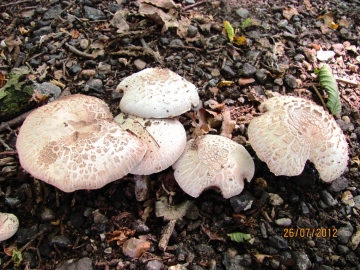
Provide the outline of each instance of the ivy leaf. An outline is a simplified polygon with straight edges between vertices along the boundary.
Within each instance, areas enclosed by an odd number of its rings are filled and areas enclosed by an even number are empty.
[[[247,241],[247,242],[252,243],[254,242],[254,238],[249,234],[244,233],[240,232],[236,232],[228,234],[227,234],[233,242],[234,241],[238,243],[241,243]]]
[[[24,75],[30,74],[28,73],[31,72],[27,69],[26,68],[22,69],[18,68],[15,68],[10,72],[8,81],[6,84],[6,85],[1,88],[0,89],[0,99],[4,98],[7,94],[7,90],[13,87],[15,90],[20,91],[21,91],[23,86],[25,83],[25,81],[21,81],[21,77]]]
[[[329,109],[332,115],[337,115],[341,113],[341,105],[340,96],[337,83],[332,73],[332,71],[328,65],[324,64],[321,69],[315,70],[315,73],[318,74],[319,81],[321,86],[324,88],[328,95],[328,99],[326,105]]]
[[[229,38],[230,42],[233,42],[233,39],[235,35],[235,32],[232,26],[228,21],[224,21],[223,24],[227,32],[227,34]]]

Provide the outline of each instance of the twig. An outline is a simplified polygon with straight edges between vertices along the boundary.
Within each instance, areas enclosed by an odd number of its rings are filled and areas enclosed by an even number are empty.
[[[35,235],[22,247],[17,251],[21,252],[24,251],[37,237],[41,236],[44,232],[48,230],[47,228],[40,231],[40,232]],[[7,261],[7,262],[3,264],[1,269],[7,269],[7,268],[12,261],[12,258]]]
[[[135,39],[139,38],[143,38],[148,36],[152,36],[154,33],[156,29],[156,27],[155,26],[142,30],[136,30],[119,34],[107,44],[107,47],[111,47],[111,46],[119,43],[119,41],[125,38]]]
[[[202,52],[204,51],[204,49],[190,46],[181,46],[173,45],[169,45],[168,47],[176,49],[191,49]]]
[[[71,52],[75,53],[76,54],[85,58],[95,59],[98,56],[90,54],[80,51],[74,47],[67,43],[65,43],[65,44]]]
[[[354,86],[358,86],[360,84],[354,81],[349,80],[344,78],[340,78],[336,76],[334,76],[337,82],[339,82],[352,85]]]
[[[124,55],[130,57],[148,56],[152,56],[155,60],[161,64],[162,62],[162,61],[157,54],[157,53],[152,50],[152,49],[140,47],[138,46],[128,46],[130,47],[126,47],[126,49],[115,52],[110,52],[110,55]]]
[[[26,112],[18,116],[17,117],[6,122],[2,122],[0,126],[0,132],[2,132],[6,130],[7,128],[12,127],[13,127],[21,125],[26,118],[33,110]]]
[[[184,7],[183,10],[185,11],[199,5],[206,3],[208,1],[203,1],[205,0],[198,2],[194,4]]]
[[[30,2],[33,0],[20,0],[22,1],[18,1],[10,3],[5,4],[0,6],[0,8],[1,8],[14,5],[20,4],[28,2]]]
[[[5,152],[0,152],[0,156],[15,155],[17,154],[17,151],[3,151]]]
[[[317,95],[321,102],[324,108],[324,109],[328,111],[328,109],[322,96],[316,87],[314,85],[312,86]]]

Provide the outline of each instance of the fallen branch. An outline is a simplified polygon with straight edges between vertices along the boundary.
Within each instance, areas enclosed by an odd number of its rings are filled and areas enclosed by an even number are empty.
[[[316,87],[314,85],[312,86],[317,95],[321,102],[323,106],[326,111],[329,111],[328,107],[326,105],[324,100],[322,96]]]
[[[14,2],[1,5],[0,8],[6,7],[9,6],[16,5],[29,2],[33,1],[31,0],[20,0],[22,1],[18,1]]]
[[[78,55],[79,56],[86,58],[92,59],[96,59],[97,56],[95,55],[90,54],[83,52],[79,50],[67,43],[65,43],[65,44],[71,52],[72,52]]]
[[[8,128],[17,127],[15,126],[20,126],[26,118],[33,110],[26,112],[18,116],[17,117],[6,122],[2,122],[0,125],[0,133],[4,131]]]

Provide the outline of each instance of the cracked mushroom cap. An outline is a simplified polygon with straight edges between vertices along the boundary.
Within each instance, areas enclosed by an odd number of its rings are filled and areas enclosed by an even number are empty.
[[[117,86],[116,91],[120,92],[123,91],[124,93],[120,103],[120,108],[122,112],[146,118],[168,118],[180,115],[185,112],[198,105],[199,101],[199,98],[196,86],[177,74],[168,69],[154,68],[147,68],[126,78]]]
[[[255,169],[254,163],[250,155],[243,146],[225,137],[217,135],[206,135],[189,141],[184,152],[181,157],[177,160],[173,166],[175,179],[184,192],[193,197],[198,197],[204,189],[215,187],[219,188],[224,198],[228,198],[240,194],[244,187],[244,180],[246,178],[250,182],[253,177]]]
[[[81,189],[96,189],[102,187],[108,183],[121,178],[130,172],[142,159],[146,151],[146,144],[130,133],[124,130],[114,121],[107,105],[100,99],[84,95],[71,95],[50,103],[35,110],[25,120],[20,130],[16,144],[21,166],[33,176],[50,184],[66,192],[70,192]]]
[[[121,113],[115,119],[123,129],[129,130],[135,134],[147,145],[147,150],[144,157],[139,164],[134,167],[131,171],[132,174],[143,175],[149,175],[163,170],[169,167],[178,159],[185,149],[186,143],[186,132],[182,124],[178,120],[172,119],[146,119]]]
[[[326,182],[331,182],[340,176],[344,171],[347,166],[348,156],[348,146],[344,135],[332,116],[327,113],[323,108],[309,101],[302,98],[287,96],[281,96],[272,98],[264,102],[259,106],[259,110],[265,114],[253,119],[250,123],[248,129],[248,134],[250,143],[260,160],[266,162],[270,170],[276,175],[294,176],[301,174],[308,159],[314,164],[319,173],[322,180]]]
[[[14,215],[9,213],[0,213],[0,241],[4,241],[12,237],[17,231],[19,226],[19,222],[18,218]]]

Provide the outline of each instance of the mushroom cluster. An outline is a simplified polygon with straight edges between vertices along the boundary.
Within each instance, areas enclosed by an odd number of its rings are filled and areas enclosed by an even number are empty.
[[[16,144],[20,162],[23,168],[33,176],[50,184],[66,192],[70,192],[81,189],[96,189],[102,187],[108,183],[121,178],[130,172],[141,160],[145,154],[147,147],[145,143],[134,135],[120,127],[115,121],[106,103],[95,97],[77,94],[65,97],[38,108],[27,117],[20,130]]]
[[[321,107],[309,101],[302,98],[287,96],[274,97],[264,102],[259,106],[259,110],[265,114],[253,119],[250,123],[248,129],[249,142],[260,160],[264,161],[275,175],[293,176],[298,175],[303,171],[306,161],[309,160],[314,164],[319,173],[321,179],[326,182],[331,182],[340,176],[346,168],[348,159],[348,146],[344,135],[332,116]]]
[[[159,172],[171,166],[180,156],[184,150],[186,145],[186,133],[184,128],[180,122],[176,119],[168,119],[178,116],[194,107],[198,105],[199,99],[196,86],[186,80],[182,77],[168,69],[154,68],[148,68],[133,74],[126,78],[117,86],[116,91],[124,93],[120,103],[120,108],[123,112],[114,118],[122,128],[129,130],[138,136],[147,146],[147,150],[143,159],[130,173],[140,175],[148,175]]]

